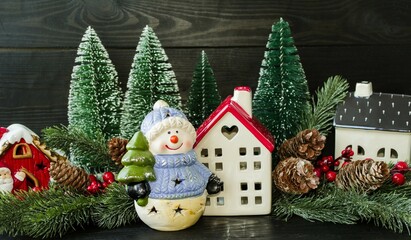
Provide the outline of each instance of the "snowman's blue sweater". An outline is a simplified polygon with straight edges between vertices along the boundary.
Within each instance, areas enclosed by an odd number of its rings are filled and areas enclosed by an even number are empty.
[[[154,167],[156,177],[156,181],[150,182],[151,192],[148,197],[158,199],[178,199],[202,195],[206,187],[211,171],[197,160],[195,152],[192,150],[185,154],[164,155],[160,154],[154,156],[156,161]]]

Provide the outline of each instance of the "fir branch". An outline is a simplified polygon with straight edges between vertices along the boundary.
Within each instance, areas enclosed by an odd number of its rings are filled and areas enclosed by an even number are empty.
[[[93,209],[92,217],[94,222],[100,227],[110,229],[115,228],[135,222],[138,218],[134,205],[134,201],[127,195],[124,185],[113,183],[107,188],[105,193],[100,196],[98,202]]]
[[[359,216],[364,220],[369,221],[367,222],[373,221],[375,225],[384,227],[391,230],[395,232],[403,232],[404,228],[408,230],[408,234],[410,234],[411,220],[411,199],[405,194],[393,192],[394,193],[388,193],[374,194],[370,196],[369,201],[359,202],[357,205],[357,211]]]
[[[273,215],[286,220],[295,215],[299,216],[309,221],[313,221],[330,222],[344,224],[354,224],[359,218],[355,215],[347,211],[346,210],[344,199],[345,195],[341,190],[334,188],[330,189],[324,189],[319,193],[314,193],[306,195],[297,195],[281,194],[279,198],[273,203]]]
[[[302,123],[299,130],[310,129],[316,129],[326,136],[332,128],[332,122],[335,115],[337,105],[341,103],[345,99],[349,85],[347,81],[343,77],[336,75],[338,76],[329,77],[322,88],[318,89],[316,92],[316,102],[314,97],[312,97],[312,103],[311,110],[304,113]]]
[[[295,215],[299,216],[309,221],[322,221],[346,224],[354,224],[358,221],[372,222],[376,225],[389,229],[395,232],[402,232],[405,228],[410,235],[411,221],[411,186],[403,186],[392,188],[387,184],[384,188],[377,190],[371,194],[361,193],[354,190],[346,191],[337,188],[332,184],[323,184],[315,191],[306,195],[289,195],[282,193],[278,195],[273,203],[273,214],[278,217],[286,220]]]
[[[38,238],[50,238],[58,236],[62,237],[63,235],[72,230],[76,230],[79,228],[83,228],[90,223],[90,218],[92,206],[95,204],[95,198],[92,196],[88,196],[61,189],[52,189],[33,194],[26,194],[22,196],[25,202],[29,203],[21,222],[22,227],[25,234],[31,237]]]
[[[21,223],[24,216],[30,204],[29,202],[24,200],[29,196],[31,196],[31,194],[24,192],[17,193],[17,197],[10,193],[0,193],[0,234],[6,234],[10,236],[15,237],[19,235],[25,235],[25,232],[23,228]]]
[[[81,160],[77,159],[70,159],[71,161],[84,168],[87,172],[96,173],[106,171],[116,171],[119,169],[112,160],[109,154],[108,146],[106,140],[101,132],[96,132],[94,136],[91,137],[80,129],[74,127],[70,128],[63,126],[56,126],[43,129],[44,140],[49,147],[64,151],[67,156],[73,146],[76,150],[77,155],[85,156]]]

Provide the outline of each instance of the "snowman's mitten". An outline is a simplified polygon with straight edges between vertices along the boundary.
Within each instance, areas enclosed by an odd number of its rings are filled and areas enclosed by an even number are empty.
[[[150,194],[151,190],[150,186],[147,181],[141,181],[143,182],[131,183],[127,184],[126,187],[127,194],[133,199],[136,200],[147,197]]]
[[[207,187],[206,187],[208,194],[215,194],[220,192],[223,185],[223,183],[215,174],[211,174],[208,180]]]

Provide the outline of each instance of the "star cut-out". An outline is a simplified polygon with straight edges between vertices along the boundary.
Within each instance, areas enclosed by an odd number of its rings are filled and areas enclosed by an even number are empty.
[[[175,183],[174,187],[175,187],[183,182],[185,179],[175,178],[177,179],[171,180]]]
[[[150,210],[149,214],[154,213],[158,213],[158,211],[155,207],[154,205]]]
[[[175,215],[179,213],[180,214],[182,214],[182,211],[186,209],[181,208],[180,205],[175,209],[174,208],[175,214]]]

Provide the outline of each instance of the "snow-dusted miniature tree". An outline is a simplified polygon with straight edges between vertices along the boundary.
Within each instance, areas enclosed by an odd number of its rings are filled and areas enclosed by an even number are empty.
[[[309,111],[309,99],[310,97],[306,77],[299,56],[292,37],[290,28],[288,23],[281,18],[280,21],[274,24],[266,46],[266,49],[260,70],[260,74],[257,87],[253,101],[253,113],[270,131],[276,138],[276,145],[278,146],[285,140],[295,135],[298,131],[304,112]]]
[[[127,89],[123,105],[123,110],[121,118],[121,136],[125,138],[131,138],[139,129],[144,116],[150,112],[155,102],[160,99],[166,101],[172,106],[177,108],[181,108],[181,99],[177,82],[174,72],[166,54],[152,28],[146,25],[141,35],[137,46],[127,84]]]
[[[118,77],[114,66],[109,58],[109,56],[101,41],[94,30],[90,27],[88,27],[79,45],[71,78],[68,102],[68,117],[69,129],[75,128],[81,131],[92,139],[97,135],[102,136],[107,139],[119,134],[119,130],[121,103],[121,90],[118,84]],[[76,147],[75,143],[71,149],[72,156],[76,162],[80,162],[87,165],[87,151],[79,151]]]
[[[221,102],[221,97],[219,94],[217,85],[212,68],[209,62],[206,54],[204,50],[201,53],[200,58],[195,68],[187,102],[187,116],[188,118],[195,128],[198,128],[209,115],[218,107]]]

